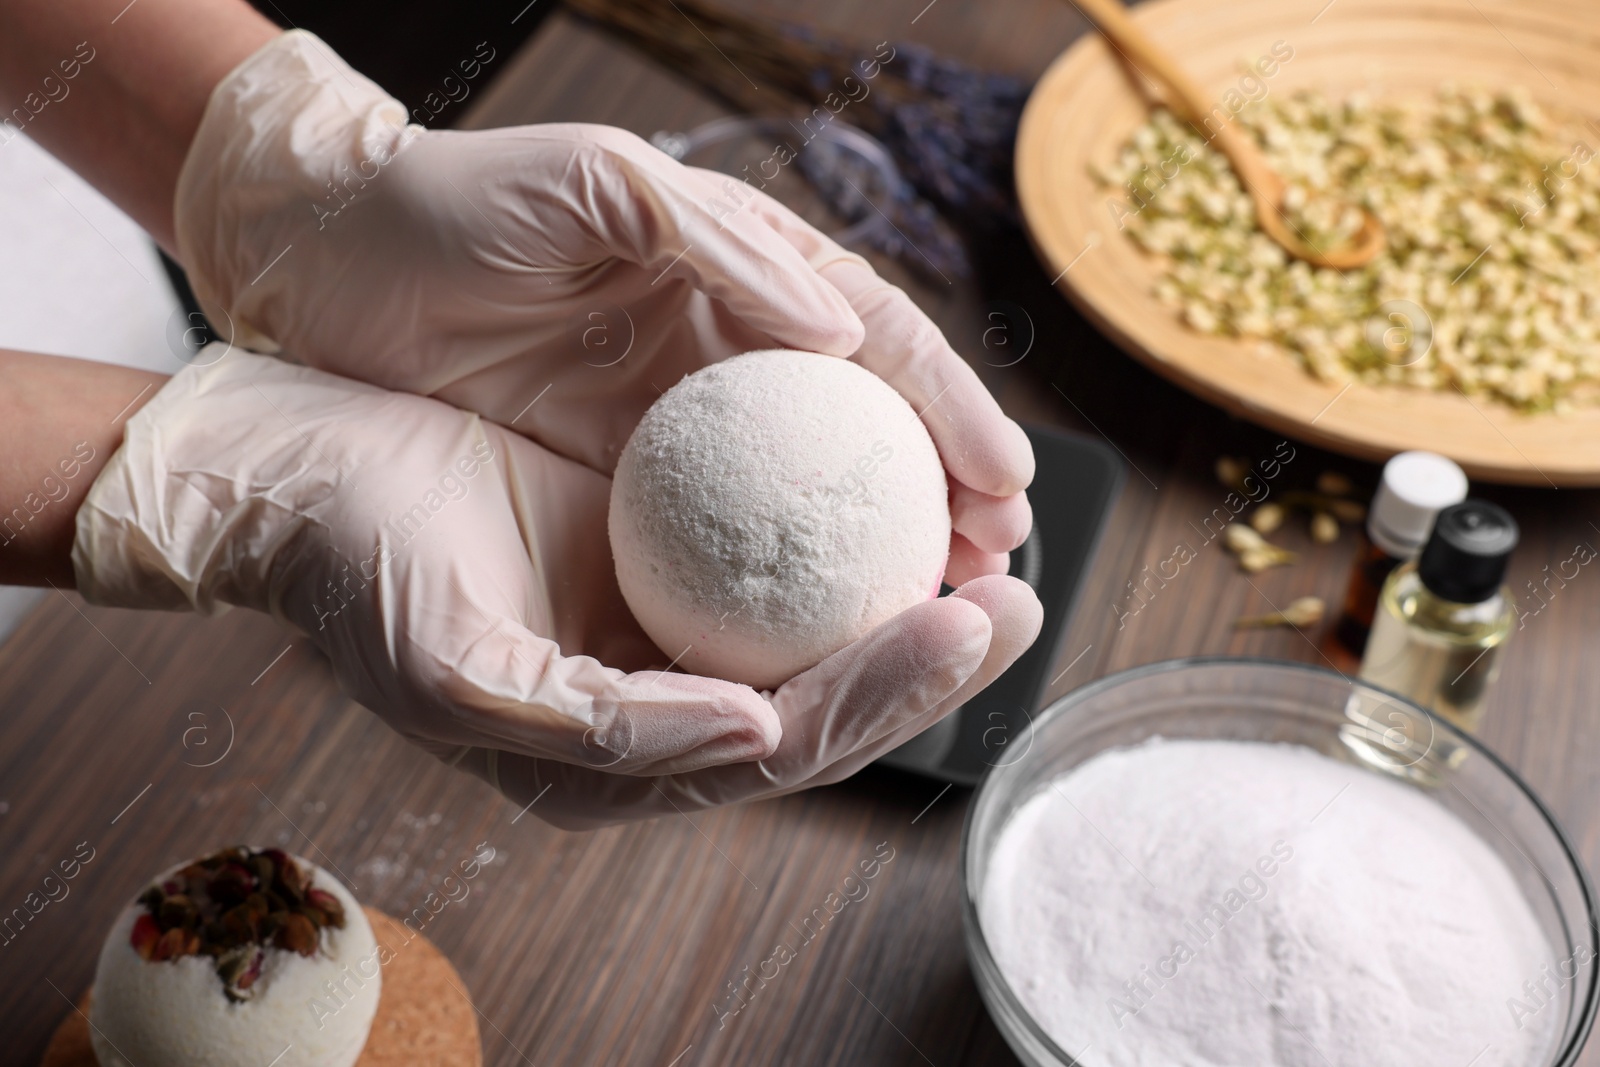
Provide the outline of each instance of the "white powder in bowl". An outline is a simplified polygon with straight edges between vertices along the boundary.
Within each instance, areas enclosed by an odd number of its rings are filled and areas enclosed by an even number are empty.
[[[1089,1067],[1538,1067],[1548,1055],[1559,1008],[1514,1015],[1508,1003],[1554,959],[1540,926],[1504,861],[1458,817],[1415,788],[1293,745],[1218,741],[1160,740],[1099,754],[1024,802],[1002,830],[986,873],[979,918],[991,951],[1013,990],[1057,1045]]]
[[[621,592],[641,626],[664,653],[688,670],[766,689],[779,685],[907,608],[936,596],[947,558],[951,529],[945,471],[931,439],[912,407],[882,379],[847,359],[776,349],[747,354],[706,367],[673,386],[648,410],[619,457],[610,501],[609,532]]]

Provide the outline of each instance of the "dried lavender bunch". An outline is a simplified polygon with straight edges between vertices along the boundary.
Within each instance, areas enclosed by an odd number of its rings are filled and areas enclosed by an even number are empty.
[[[917,191],[962,225],[984,229],[1017,220],[1012,161],[1018,124],[1030,87],[1012,76],[979,71],[910,42],[893,42],[894,58],[883,66],[874,84],[875,90],[861,102],[851,120],[879,138]],[[850,48],[803,27],[783,25],[779,32],[849,64]],[[815,101],[838,89],[837,70],[818,66],[809,73]]]
[[[915,44],[895,43],[892,58],[880,65],[867,96],[849,106],[848,121],[883,141],[915,192],[962,227],[984,232],[1017,220],[1012,178],[1012,149],[1028,86],[1014,77],[976,71]],[[640,47],[643,51],[745,112],[780,117],[813,112],[830,93],[839,93],[846,77],[862,82],[861,63],[874,49],[848,44],[804,27],[759,21],[721,8],[708,0],[676,0],[669,6],[654,0],[567,0],[568,7]],[[957,240],[930,208],[900,191],[882,209],[930,260],[965,263],[950,253]],[[826,162],[817,162],[806,175],[827,195]]]
[[[971,276],[971,266],[963,242],[932,206],[918,195],[915,187],[903,177],[877,201],[869,199],[863,192],[879,173],[857,155],[827,140],[818,139],[796,155],[796,167],[836,214],[851,224],[876,218],[882,210],[881,224],[870,230],[866,242],[873,248],[902,261],[923,275],[945,279]]]
[[[919,191],[965,224],[990,229],[998,221],[1017,222],[1012,165],[1017,128],[1030,87],[1015,77],[977,71],[911,43],[895,45],[905,81],[918,91],[918,97],[888,104],[881,138]]]

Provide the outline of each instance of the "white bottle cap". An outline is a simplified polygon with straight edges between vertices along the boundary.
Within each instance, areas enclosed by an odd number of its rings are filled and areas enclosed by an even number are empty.
[[[1367,525],[1368,534],[1375,545],[1393,557],[1403,560],[1415,558],[1428,538],[1436,516],[1441,509],[1462,501],[1468,493],[1468,480],[1460,467],[1448,458],[1427,451],[1410,451],[1395,455],[1385,464],[1380,485],[1371,503]]]

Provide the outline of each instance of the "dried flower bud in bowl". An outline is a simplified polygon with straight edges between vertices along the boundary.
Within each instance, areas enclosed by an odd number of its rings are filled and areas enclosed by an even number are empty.
[[[371,927],[356,900],[327,872],[282,850],[231,847],[158,875],[118,917],[101,951],[90,1004],[91,1039],[100,1067],[156,1064],[177,1067],[348,1067],[359,1058],[377,1007],[381,984],[378,950]]]

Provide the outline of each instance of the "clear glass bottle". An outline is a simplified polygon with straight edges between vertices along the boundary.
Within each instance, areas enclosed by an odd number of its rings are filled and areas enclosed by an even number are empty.
[[[1488,691],[1498,674],[1501,654],[1516,617],[1512,594],[1502,583],[1507,563],[1518,537],[1517,524],[1505,510],[1483,501],[1469,500],[1439,512],[1434,531],[1418,560],[1395,569],[1383,586],[1359,677],[1415,700],[1470,733],[1482,722]]]

